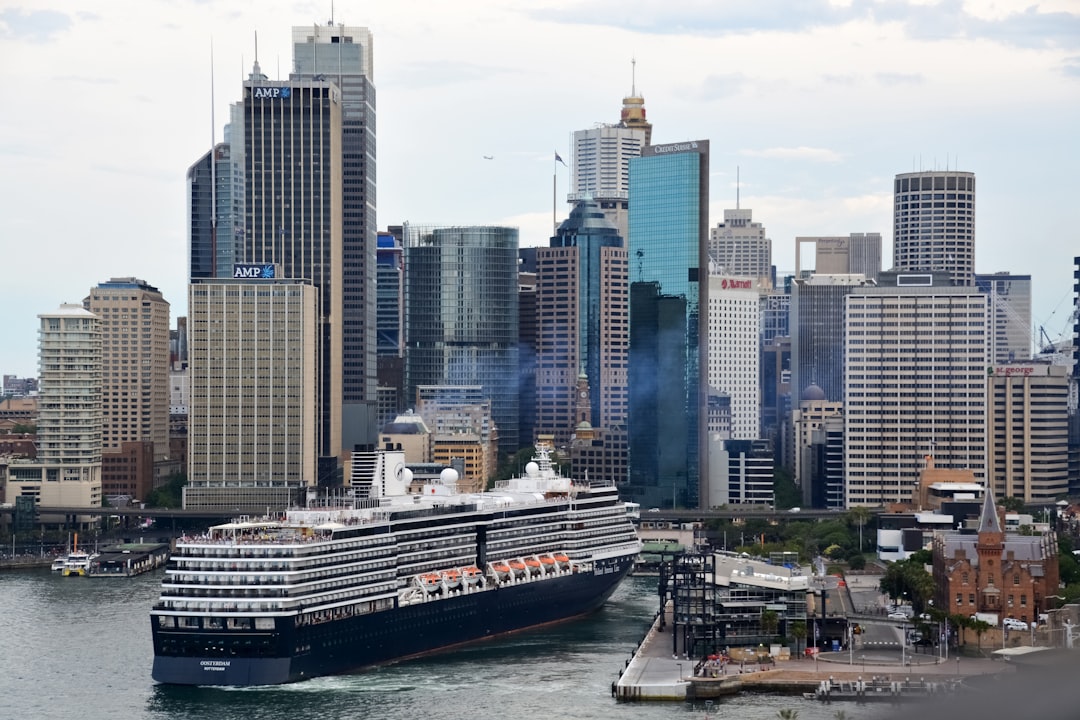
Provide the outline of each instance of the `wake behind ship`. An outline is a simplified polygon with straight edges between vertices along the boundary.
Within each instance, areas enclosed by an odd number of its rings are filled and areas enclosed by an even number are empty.
[[[556,474],[543,445],[522,476],[498,484],[492,492],[457,494],[455,472],[449,469],[415,495],[408,492],[411,477],[400,451],[372,453],[375,465],[370,484],[355,489],[349,505],[312,507],[256,520],[244,518],[211,528],[205,536],[178,539],[158,600],[151,612],[154,649],[153,679],[162,683],[196,685],[267,685],[350,671],[586,614],[601,607],[630,569],[641,547],[630,518],[636,506],[620,502],[613,486],[593,487]]]

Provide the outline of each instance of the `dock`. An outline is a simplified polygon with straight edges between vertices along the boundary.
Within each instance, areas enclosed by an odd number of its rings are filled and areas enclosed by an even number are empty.
[[[100,554],[91,560],[88,576],[93,577],[133,577],[162,566],[167,562],[170,552],[170,545],[165,543],[125,543],[105,548]]]
[[[820,700],[899,701],[937,696],[956,692],[967,677],[999,673],[1009,669],[1005,664],[986,658],[965,658],[958,662],[942,663],[923,655],[916,664],[891,662],[884,655],[852,664],[848,652],[821,653],[815,658],[800,657],[787,660],[765,659],[754,649],[731,648],[731,663],[720,664],[675,653],[671,631],[671,606],[669,602],[662,617],[659,612],[642,642],[634,651],[610,689],[615,698],[627,701],[670,701],[691,702],[747,692],[812,697]]]

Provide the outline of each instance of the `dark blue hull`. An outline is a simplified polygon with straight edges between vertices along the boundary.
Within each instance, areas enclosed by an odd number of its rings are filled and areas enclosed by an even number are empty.
[[[584,615],[600,608],[632,567],[631,556],[597,564],[597,570],[495,588],[302,627],[294,627],[292,617],[279,618],[273,632],[241,634],[198,630],[166,630],[153,625],[155,652],[153,679],[162,683],[192,685],[264,685],[285,683],[355,670]],[[173,648],[186,648],[182,654],[169,654]],[[194,646],[211,652],[196,653]]]

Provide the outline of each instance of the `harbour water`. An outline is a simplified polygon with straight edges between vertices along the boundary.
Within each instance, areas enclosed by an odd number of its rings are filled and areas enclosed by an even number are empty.
[[[611,684],[644,634],[656,610],[655,579],[629,577],[602,610],[588,618],[348,676],[321,678],[286,686],[241,689],[156,686],[149,676],[153,657],[147,612],[158,595],[162,570],[129,579],[62,578],[45,570],[0,572],[0,717],[19,719],[122,718],[126,720],[250,719],[255,720],[323,720],[337,718],[474,720],[492,718],[643,720],[647,718],[703,718],[707,706],[677,703],[647,704],[618,703],[610,697]],[[849,720],[880,719],[896,708],[848,703],[821,704],[798,697],[740,695],[711,706],[711,716],[755,720],[773,720],[781,709],[797,709],[799,720],[832,720],[841,709]]]

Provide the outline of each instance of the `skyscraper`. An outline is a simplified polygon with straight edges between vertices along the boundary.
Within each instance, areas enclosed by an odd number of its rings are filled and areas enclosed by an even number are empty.
[[[481,386],[484,397],[492,402],[492,414],[499,433],[499,451],[512,454],[519,449],[518,419],[518,232],[517,228],[482,226],[444,227],[405,225],[404,230],[405,253],[406,353],[406,405],[415,401],[418,386]]]
[[[989,302],[990,342],[990,360],[995,363],[1006,364],[1031,359],[1033,336],[1031,324],[1031,275],[1015,275],[1005,272],[991,274],[975,274],[975,285],[981,291],[987,294]]]
[[[222,142],[206,153],[187,170],[188,202],[188,228],[189,250],[188,279],[200,279],[231,276],[233,263],[237,260],[237,241],[241,210],[242,194],[237,195],[238,167],[233,159],[230,144]]]
[[[184,489],[184,508],[265,513],[267,507],[283,509],[299,499],[298,491],[315,484],[317,460],[317,332],[323,325],[317,321],[317,290],[305,281],[275,280],[272,273],[256,280],[202,280],[189,285],[190,373],[188,485]]]
[[[707,272],[709,145],[708,140],[645,147],[641,158],[630,160],[630,225],[631,334],[629,400],[631,462],[629,494],[644,504],[696,507],[703,496],[703,482],[708,480],[708,455],[705,449],[707,386],[704,375],[707,347],[700,339],[708,332]],[[676,416],[656,412],[657,401],[680,408]]]
[[[632,158],[640,157],[642,148],[650,144],[652,127],[645,118],[644,99],[636,94],[636,87],[629,96],[624,98],[620,121],[616,124],[598,124],[591,128],[574,132],[573,143],[571,190],[567,199],[572,204],[584,200],[595,201],[605,216],[618,230],[619,235],[626,240],[628,233],[629,176],[629,163]]]
[[[847,236],[805,236],[796,237],[796,268],[798,273],[803,273],[801,254],[801,247],[807,243],[814,244],[815,253],[814,274],[860,274],[872,281],[876,280],[881,271],[881,237],[879,233],[852,233]]]
[[[341,172],[340,240],[341,244],[339,286],[332,291],[340,295],[340,343],[331,347],[333,362],[340,365],[341,448],[351,449],[355,444],[374,444],[378,434],[377,411],[376,259],[377,251],[376,188],[376,100],[373,63],[373,34],[365,27],[328,24],[293,27],[293,70],[290,79],[309,81],[330,80],[340,92],[341,120],[338,164]]]
[[[280,278],[309,280],[317,291],[319,329],[315,336],[318,361],[317,415],[319,424],[320,482],[330,482],[343,449],[342,428],[343,317],[342,166],[340,90],[330,81],[267,81],[256,73],[243,85],[245,206],[244,258],[247,263],[275,266]]]
[[[587,420],[595,429],[625,424],[626,418],[626,361],[628,337],[627,251],[617,229],[605,218],[596,202],[580,201],[559,228],[549,247],[536,249],[536,312],[538,324],[536,370],[536,432],[552,435],[559,446],[568,442],[575,426],[579,391],[577,385],[579,374],[584,373],[588,381],[591,407]]]
[[[911,501],[925,457],[932,457],[937,468],[970,470],[978,480],[987,479],[987,297],[973,287],[949,286],[950,276],[947,272],[907,274],[890,272],[881,275],[881,287],[862,287],[847,294],[843,348],[846,361],[844,408],[847,461],[845,472],[846,506],[878,506],[886,503]]]
[[[152,442],[154,461],[169,459],[169,357],[170,305],[156,288],[137,278],[113,278],[94,287],[84,302],[85,307],[99,317],[102,343],[102,447],[105,452],[117,452],[125,442]]]
[[[947,271],[954,285],[970,286],[974,284],[975,242],[975,173],[955,171],[923,171],[896,175],[894,186],[894,269],[903,272]]]
[[[766,292],[772,288],[771,239],[767,238],[764,226],[759,222],[752,222],[752,209],[725,209],[724,221],[711,230],[708,248],[711,272],[718,275],[749,276],[762,291]]]
[[[65,304],[55,311],[39,315],[39,362],[40,366],[37,456],[33,462],[14,462],[8,469],[7,498],[9,502],[21,496],[33,496],[38,504],[49,506],[91,507],[102,505],[101,482],[102,413],[101,335],[98,317],[80,305]]]
[[[730,433],[722,439],[753,440],[760,437],[761,408],[759,384],[761,357],[761,325],[759,288],[755,278],[726,276],[709,276],[709,308],[708,358],[707,381],[710,395],[724,392],[730,399]]]

